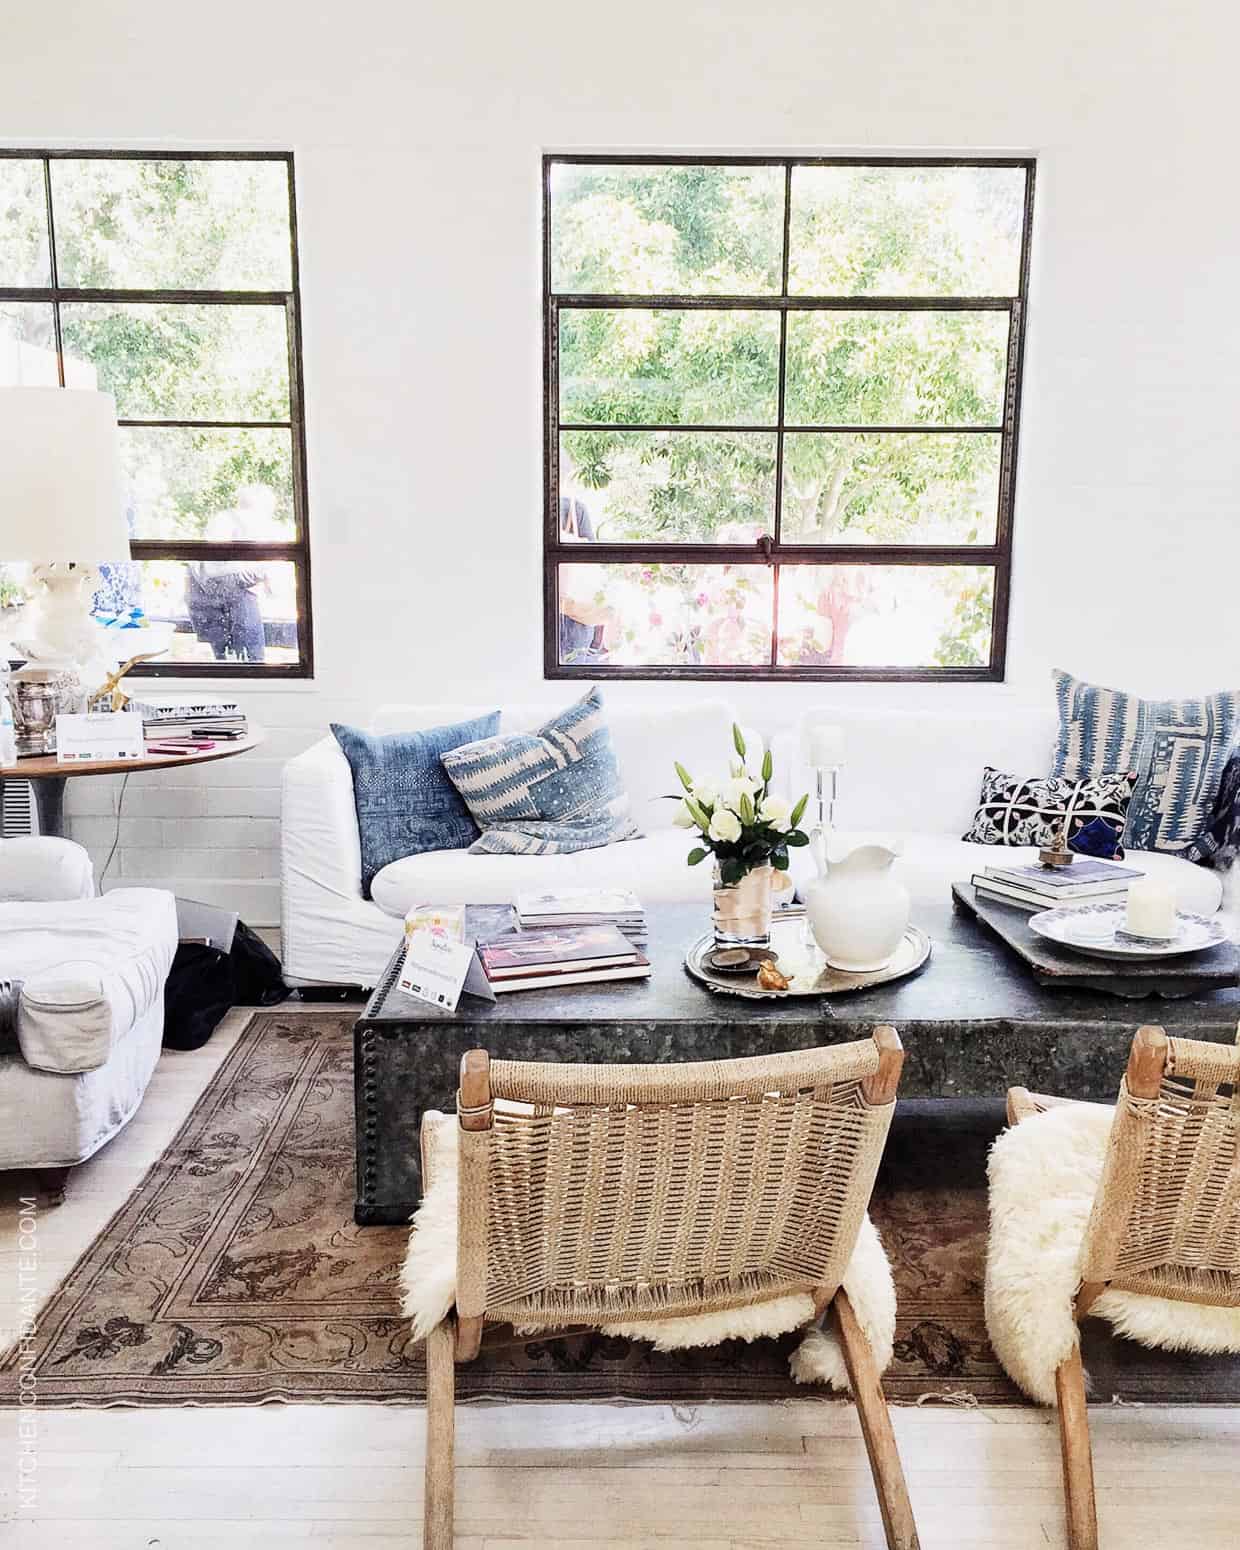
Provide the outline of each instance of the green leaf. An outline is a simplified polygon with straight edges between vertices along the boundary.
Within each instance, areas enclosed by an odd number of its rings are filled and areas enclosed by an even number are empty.
[[[742,860],[721,860],[720,869],[721,882],[726,886],[730,886],[736,884],[745,876],[748,869]]]
[[[695,847],[689,854],[687,859],[688,865],[695,866],[705,859],[709,853],[706,849],[699,847]]]
[[[710,828],[710,816],[700,803],[687,792],[683,800],[686,806],[694,820],[704,831]]]
[[[791,847],[801,847],[809,844],[809,837],[801,831],[795,831],[788,833],[785,837],[785,843]]]
[[[779,871],[788,871],[790,864],[790,860],[785,851],[771,854],[771,863],[774,868]]]
[[[764,784],[769,783],[773,775],[773,758],[772,751],[768,748],[764,754],[762,765],[762,777]]]
[[[733,726],[733,741],[735,749],[742,760],[746,759],[746,745],[739,725],[734,723]]]
[[[686,791],[691,791],[693,786],[693,778],[682,764],[674,760],[674,768],[683,786]]]
[[[804,793],[794,807],[790,815],[789,822],[790,828],[795,830],[798,826],[801,819],[805,811],[809,798],[808,793]]]

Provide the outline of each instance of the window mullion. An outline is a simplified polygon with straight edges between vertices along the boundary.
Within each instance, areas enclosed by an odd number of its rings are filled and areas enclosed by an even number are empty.
[[[49,277],[52,290],[52,302],[54,341],[57,360],[58,385],[63,388],[65,383],[64,356],[59,295],[58,264],[52,194],[52,187],[49,158],[45,155],[42,159],[49,247]]]

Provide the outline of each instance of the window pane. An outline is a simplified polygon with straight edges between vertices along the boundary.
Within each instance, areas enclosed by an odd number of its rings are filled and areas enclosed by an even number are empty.
[[[792,171],[789,291],[795,295],[1013,296],[1018,293],[1025,176],[1024,168],[799,167]]]
[[[996,541],[1001,435],[997,432],[973,434],[871,434],[793,433],[785,436],[781,532],[784,542],[807,543],[992,544]]]
[[[51,165],[59,282],[70,287],[288,290],[291,286],[288,166],[282,162],[106,159],[54,160]]]
[[[791,425],[999,425],[1001,421],[1009,321],[1007,312],[945,310],[861,312],[832,310],[792,312],[788,316],[786,420]]]
[[[54,337],[53,309],[49,303],[0,302],[0,386],[56,386],[59,382]]]
[[[561,433],[560,501],[572,496],[574,519],[581,537],[609,543],[632,541],[754,543],[761,534],[773,532],[774,504],[775,434],[769,433],[649,432],[590,431]]]
[[[293,503],[291,431],[285,430],[211,430],[180,428],[124,427],[120,433],[123,466],[125,470],[132,537],[149,540],[199,538],[215,541],[290,541],[296,538]]]
[[[153,621],[174,623],[177,629],[170,652],[159,661],[202,664],[265,663],[269,665],[295,664],[299,659],[295,565],[291,562],[256,562],[241,558],[200,563],[161,559],[124,567],[108,567],[126,573],[111,604],[120,608],[137,602]]]
[[[284,307],[255,305],[223,305],[72,303],[61,307],[67,376],[71,358],[95,370],[99,387],[115,394],[120,418],[195,418],[241,420],[287,419],[289,413],[288,360]]]
[[[43,166],[38,160],[0,158],[0,286],[49,286],[51,282],[45,188]]]
[[[764,566],[626,564],[603,565],[575,564],[559,566],[559,651],[561,663],[606,663],[610,665],[753,666],[769,664],[773,610],[773,568]]]
[[[986,666],[989,662],[993,616],[993,571],[990,567],[832,566],[781,566],[779,606],[779,665],[784,666],[933,667]]]
[[[775,425],[777,402],[779,322],[776,314],[748,311],[675,311],[568,309],[559,312],[560,416],[565,423]]]
[[[551,258],[553,291],[613,294],[699,294],[738,295],[779,292],[781,275],[784,178],[782,167],[643,166],[556,164],[551,167]]]

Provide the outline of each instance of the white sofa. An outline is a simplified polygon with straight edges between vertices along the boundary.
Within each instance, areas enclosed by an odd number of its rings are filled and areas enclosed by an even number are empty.
[[[988,865],[1033,863],[1037,849],[969,844],[960,839],[970,825],[978,801],[982,772],[986,764],[1019,776],[1045,775],[1051,771],[1057,731],[1057,714],[1049,702],[1043,705],[1017,705],[991,710],[894,711],[815,705],[815,719],[831,719],[844,728],[846,759],[840,774],[833,853],[868,835],[895,836],[902,841],[901,875],[915,898],[938,892]],[[1180,908],[1211,915],[1220,908],[1222,885],[1220,874],[1174,856],[1129,849],[1129,863],[1175,884]],[[813,773],[802,764],[800,728],[778,732],[771,741],[777,768],[791,793],[812,789]],[[805,850],[793,855],[793,876],[802,877],[811,864]]]
[[[402,934],[404,913],[414,904],[509,903],[522,891],[550,886],[629,885],[648,903],[706,898],[710,890],[710,869],[687,867],[687,832],[671,826],[675,804],[663,798],[679,789],[672,764],[675,759],[698,771],[724,771],[732,754],[732,712],[725,702],[710,700],[687,706],[637,709],[608,705],[607,717],[617,758],[643,838],[595,850],[555,856],[475,856],[464,850],[431,852],[394,862],[375,876],[371,902],[362,898],[360,849],[350,767],[330,734],[284,767],[282,811],[282,957],[286,980],[293,984],[376,984]],[[376,733],[426,729],[475,717],[497,708],[493,705],[386,706],[377,713],[369,729]],[[566,703],[567,695],[552,702],[501,707],[501,731],[533,729]],[[745,733],[760,759],[763,743],[756,732]]]
[[[466,851],[434,852],[395,862],[376,876],[372,902],[361,897],[359,843],[349,766],[331,735],[285,766],[283,793],[282,929],[285,976],[292,984],[375,984],[399,939],[405,910],[417,903],[502,903],[533,887],[601,883],[630,886],[649,904],[707,897],[710,869],[687,867],[688,834],[670,825],[674,804],[660,799],[677,788],[671,761],[678,759],[696,772],[721,771],[730,755],[732,711],[721,701],[670,708],[607,709],[618,760],[645,838],[597,850],[551,857],[473,856]],[[935,895],[988,862],[1033,859],[1033,852],[965,845],[960,839],[975,808],[983,767],[988,763],[1025,775],[1050,772],[1056,717],[1050,705],[983,711],[898,712],[850,709],[845,702],[831,715],[844,726],[849,748],[837,816],[838,828],[902,836],[905,846],[902,873],[915,895]],[[1175,878],[1182,907],[1212,914],[1220,904],[1219,876],[1173,857],[1139,855],[1142,868]],[[495,706],[384,707],[371,724],[374,732],[421,729],[467,719]],[[800,733],[793,727],[773,737],[778,779],[793,796],[809,787],[809,773],[800,766]],[[502,708],[502,730],[533,728],[559,705],[549,703]],[[803,875],[809,858],[804,850],[794,854],[794,872]],[[756,753],[763,746],[759,734],[746,731]]]
[[[138,1107],[160,1055],[163,1031],[164,985],[178,941],[175,899],[162,890],[121,889],[96,898],[88,853],[68,840],[49,837],[0,841],[0,1095],[0,1170],[30,1169],[58,1175],[52,1196],[63,1188],[63,1171],[91,1156],[126,1124]]]

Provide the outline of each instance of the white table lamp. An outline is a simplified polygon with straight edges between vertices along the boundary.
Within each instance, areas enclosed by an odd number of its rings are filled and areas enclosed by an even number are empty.
[[[0,389],[0,563],[23,561],[32,563],[32,579],[41,590],[18,626],[18,648],[37,661],[82,669],[93,663],[100,651],[100,631],[89,612],[99,564],[129,559],[115,402],[108,394],[75,389],[25,387]]]

